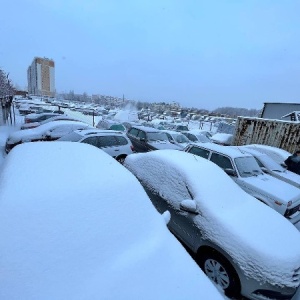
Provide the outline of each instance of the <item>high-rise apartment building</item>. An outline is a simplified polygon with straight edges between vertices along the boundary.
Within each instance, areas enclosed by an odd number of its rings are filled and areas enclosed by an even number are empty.
[[[35,57],[32,63],[28,68],[27,72],[28,86],[28,93],[39,96],[55,96],[55,65],[53,60],[46,58]]]

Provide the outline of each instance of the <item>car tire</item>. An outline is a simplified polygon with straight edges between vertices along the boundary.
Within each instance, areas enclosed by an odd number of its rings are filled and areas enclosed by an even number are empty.
[[[123,156],[118,156],[116,159],[119,163],[123,165],[125,160],[126,156],[122,155]]]
[[[212,251],[199,254],[197,258],[199,265],[205,274],[216,284],[223,289],[226,296],[231,297],[239,297],[241,288],[239,278],[235,270],[230,263],[224,256],[219,253],[215,251]]]

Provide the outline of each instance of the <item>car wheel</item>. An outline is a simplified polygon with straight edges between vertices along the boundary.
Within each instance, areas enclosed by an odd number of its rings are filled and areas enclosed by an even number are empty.
[[[120,156],[115,159],[119,162],[119,163],[124,164],[124,163],[126,156]]]
[[[222,255],[216,252],[210,252],[208,253],[203,253],[199,254],[198,259],[199,264],[204,273],[215,283],[223,289],[226,296],[230,297],[239,296],[240,294],[240,282],[237,273],[227,259]]]

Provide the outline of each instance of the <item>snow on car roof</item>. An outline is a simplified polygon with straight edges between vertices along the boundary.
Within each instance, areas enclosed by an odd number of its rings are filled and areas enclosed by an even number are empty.
[[[233,135],[232,134],[224,133],[215,133],[211,138],[212,141],[216,141],[222,143],[231,143]]]
[[[0,244],[1,248],[0,265],[1,272],[0,289],[1,299],[62,299],[150,299],[222,299],[219,293],[173,236],[169,232],[161,215],[156,212],[145,192],[135,177],[125,168],[104,152],[90,145],[79,143],[49,142],[25,143],[13,149],[6,158],[1,172],[0,191]]]
[[[299,232],[291,223],[278,213],[245,192],[224,172],[215,164],[203,158],[180,151],[165,150],[161,151],[157,150],[152,152],[133,154],[126,158],[125,165],[148,187],[163,191],[164,195],[169,195],[175,201],[181,201],[186,199],[178,198],[176,188],[183,184],[188,186],[200,212],[196,221],[203,229],[203,235],[228,252],[244,271],[246,275],[256,278],[261,281],[279,285],[298,286],[300,281],[291,281],[295,269],[300,267],[300,245]],[[173,187],[166,186],[164,177],[171,175],[174,183]],[[234,149],[225,148],[230,152],[235,152]]]
[[[248,156],[246,157],[252,156],[252,155],[244,153],[243,153],[237,149],[228,146],[224,146],[212,143],[207,143],[199,145],[199,144],[192,143],[193,145],[206,149],[218,152],[229,156],[233,158],[242,157]]]
[[[264,153],[271,157],[273,159],[278,163],[280,164],[284,162],[290,155],[293,155],[291,153],[283,149],[271,146],[259,144],[248,144],[250,145],[245,145],[245,147],[254,149],[262,153]]]
[[[91,127],[91,126],[86,123],[77,121],[63,120],[59,120],[61,121],[53,121],[46,123],[34,128],[23,130],[19,130],[11,133],[8,137],[9,141],[16,141],[24,139],[33,137],[38,134],[42,134],[47,131],[60,126],[63,125],[78,125],[82,124],[83,126],[85,125]]]

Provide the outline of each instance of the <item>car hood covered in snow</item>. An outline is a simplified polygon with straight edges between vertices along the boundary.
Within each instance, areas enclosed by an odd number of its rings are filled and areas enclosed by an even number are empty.
[[[195,218],[196,226],[200,228],[203,233],[204,237],[221,247],[233,258],[246,275],[259,281],[281,286],[297,287],[299,283],[300,271],[300,242],[298,230],[287,220],[279,214],[242,190],[239,186],[235,184],[229,176],[215,164],[203,158],[179,151],[166,150],[129,155],[125,161],[125,166],[135,174],[140,181],[149,188],[157,190],[176,200],[176,191],[170,190],[164,184],[164,174],[172,174],[174,182],[184,180],[196,202],[199,213]],[[179,203],[186,199],[178,199]],[[273,189],[278,188],[274,185]]]

